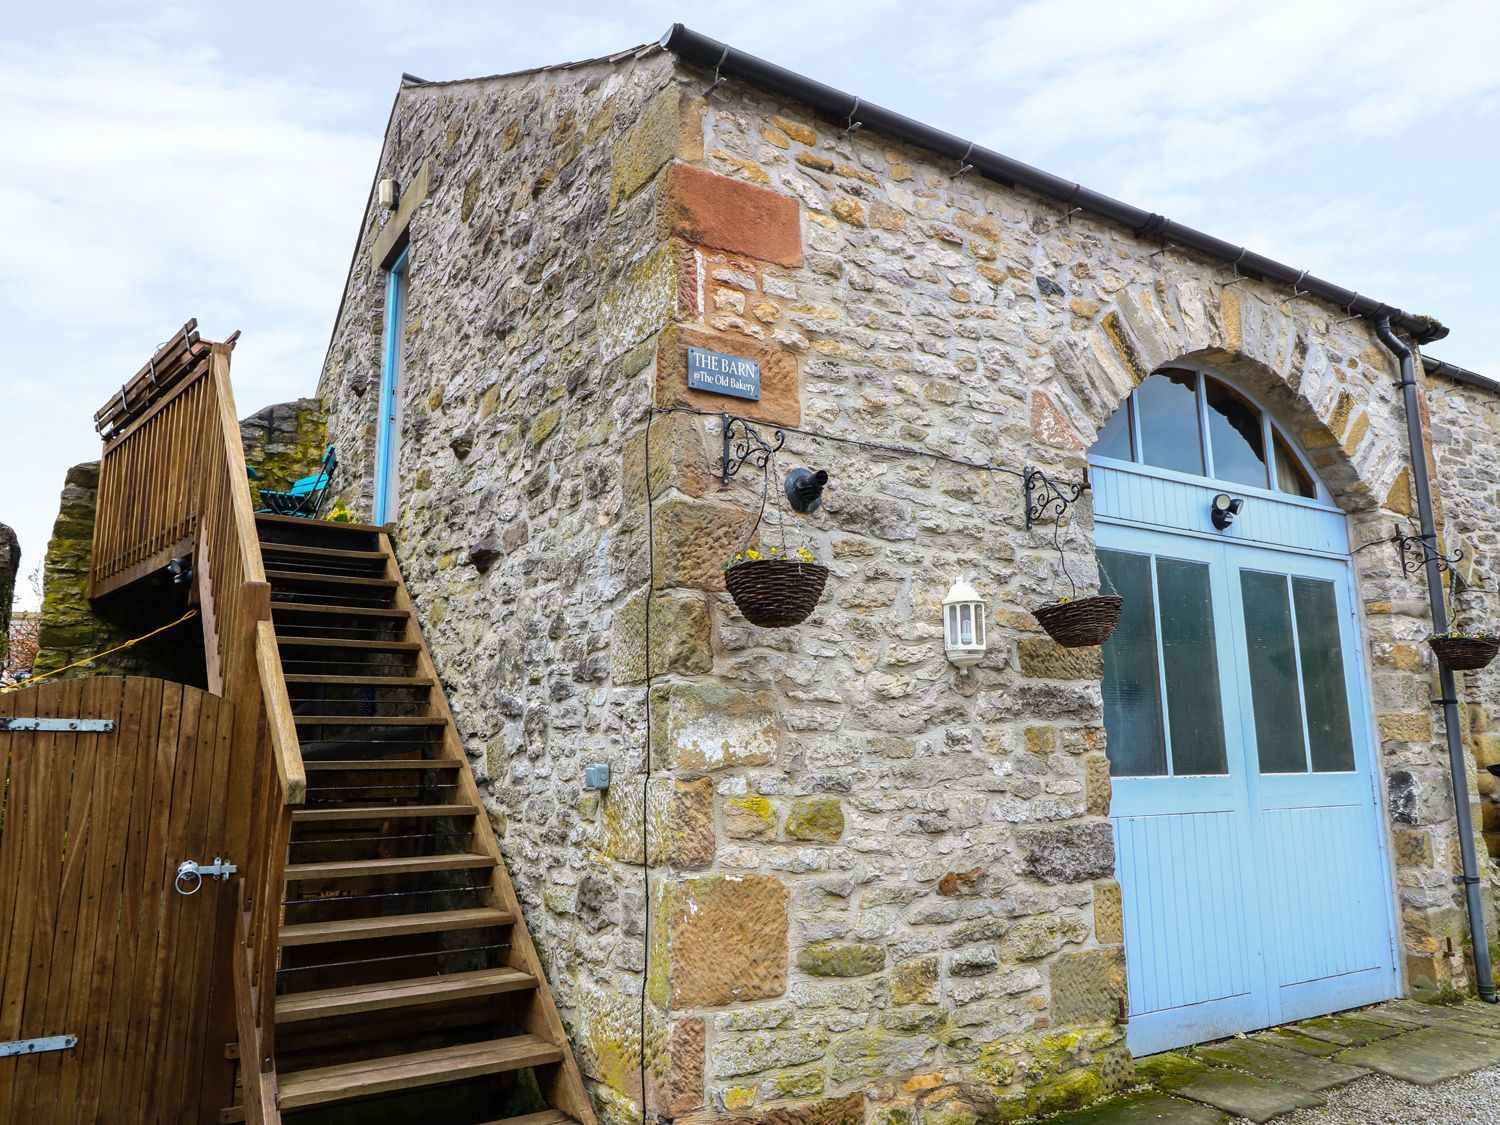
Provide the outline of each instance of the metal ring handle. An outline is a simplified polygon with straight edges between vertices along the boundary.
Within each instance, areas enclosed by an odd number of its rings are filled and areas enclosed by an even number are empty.
[[[201,887],[203,878],[196,864],[190,861],[183,863],[179,868],[173,884],[178,894],[190,896],[196,893]]]

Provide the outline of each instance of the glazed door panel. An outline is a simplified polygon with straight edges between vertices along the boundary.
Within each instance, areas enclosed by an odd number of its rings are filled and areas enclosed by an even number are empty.
[[[1234,612],[1246,655],[1237,665],[1240,694],[1251,702],[1240,713],[1244,744],[1253,749],[1245,769],[1260,861],[1268,988],[1275,993],[1271,1014],[1280,1022],[1383,1000],[1397,993],[1388,868],[1375,779],[1368,701],[1358,661],[1360,651],[1349,569],[1343,562],[1226,545]]]
[[[1113,783],[1111,812],[1124,908],[1132,1051],[1143,1054],[1381,999],[1396,994],[1390,893],[1384,839],[1372,777],[1371,744],[1359,654],[1348,566],[1338,561],[1102,522],[1097,530],[1101,571],[1127,602],[1120,628],[1105,649],[1104,697]]]

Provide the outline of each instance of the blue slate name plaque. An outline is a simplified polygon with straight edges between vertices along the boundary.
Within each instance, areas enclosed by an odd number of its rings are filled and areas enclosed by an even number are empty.
[[[760,397],[760,365],[758,361],[689,346],[688,351],[688,384],[691,389],[757,401]]]

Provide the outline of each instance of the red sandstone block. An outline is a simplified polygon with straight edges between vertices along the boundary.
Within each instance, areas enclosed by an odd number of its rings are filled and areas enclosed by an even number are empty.
[[[799,202],[793,197],[684,164],[676,164],[673,171],[670,201],[672,230],[689,241],[788,266],[802,265]]]

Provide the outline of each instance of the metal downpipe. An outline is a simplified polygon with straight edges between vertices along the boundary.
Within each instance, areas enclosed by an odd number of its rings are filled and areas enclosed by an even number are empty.
[[[1454,673],[1440,662],[1439,679],[1452,787],[1459,834],[1464,884],[1478,990],[1485,1003],[1497,1003],[1483,913],[1480,881],[1475,858],[1474,839]],[[1442,633],[1448,628],[1425,443],[1423,436],[1413,351],[1393,333],[1389,317],[1381,317],[1376,324],[1377,336],[1398,359],[1410,455],[1424,553],[1430,612],[1435,633]]]

